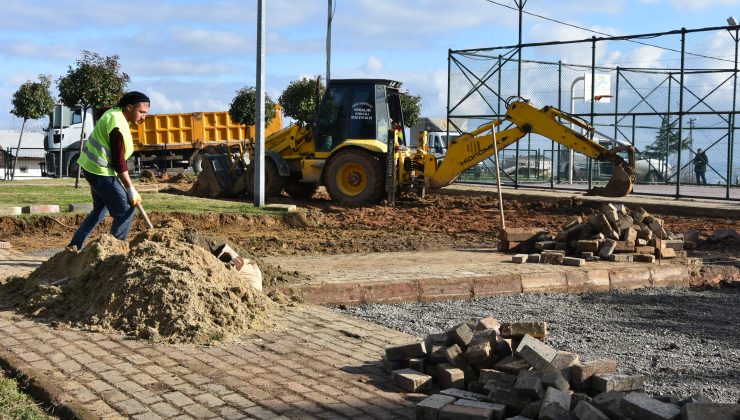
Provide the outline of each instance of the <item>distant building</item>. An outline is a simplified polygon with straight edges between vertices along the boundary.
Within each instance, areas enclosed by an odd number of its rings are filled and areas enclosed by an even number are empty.
[[[11,180],[12,174],[13,159],[17,158],[15,174],[16,179],[38,178],[42,177],[42,167],[45,161],[44,140],[45,133],[42,131],[24,131],[21,147],[20,151],[16,150],[20,134],[20,130],[0,130],[0,180]]]

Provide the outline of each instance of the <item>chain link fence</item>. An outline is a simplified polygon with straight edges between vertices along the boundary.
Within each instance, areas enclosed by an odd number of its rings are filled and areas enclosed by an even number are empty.
[[[740,200],[740,153],[735,146],[737,105],[738,27],[732,26],[608,38],[594,38],[574,41],[542,43],[468,50],[453,50],[449,52],[448,107],[448,125],[451,131],[468,132],[485,123],[504,116],[509,98],[524,98],[538,107],[553,106],[590,124],[599,132],[594,139],[610,145],[609,138],[630,143],[637,148],[637,181],[633,193],[690,198],[707,198]],[[594,161],[537,134],[530,134],[500,152],[501,181],[505,185],[582,191],[595,185],[604,185],[611,175],[610,164]],[[495,183],[494,159],[490,158],[463,174],[459,180],[467,182]],[[705,172],[706,186],[698,182],[694,160],[701,148],[708,159]]]

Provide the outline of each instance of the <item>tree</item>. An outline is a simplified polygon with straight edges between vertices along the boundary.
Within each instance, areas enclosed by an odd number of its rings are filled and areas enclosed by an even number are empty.
[[[646,147],[641,156],[650,159],[661,159],[665,160],[670,155],[678,151],[680,146],[683,149],[687,149],[690,145],[681,142],[677,129],[675,126],[677,121],[670,122],[670,117],[666,116],[662,117],[661,125],[656,136],[656,139],[654,143]]]
[[[52,96],[49,89],[51,85],[51,76],[43,75],[38,76],[39,82],[34,82],[28,81],[20,86],[18,90],[14,93],[12,101],[13,109],[9,112],[18,117],[23,119],[22,126],[16,151],[16,157],[13,162],[12,169],[12,180],[15,175],[15,170],[19,152],[21,147],[23,134],[26,122],[29,119],[35,120],[45,116],[53,111],[54,103]]]
[[[232,121],[247,125],[256,125],[256,103],[257,93],[254,87],[243,87],[238,90],[230,105],[229,111]],[[275,104],[269,96],[265,94],[265,126],[269,125],[275,115]]]
[[[325,87],[318,77],[314,79],[306,78],[293,81],[288,85],[279,98],[278,102],[281,106],[285,115],[304,124],[315,119],[315,113],[318,105],[317,101],[322,97],[325,91]],[[316,93],[317,85],[319,90],[318,97]]]
[[[421,110],[421,96],[407,95],[403,94],[405,95],[401,95],[401,106],[404,119],[404,125],[407,127],[413,127],[417,123]]]
[[[86,112],[87,108],[96,108],[114,106],[123,94],[126,86],[130,79],[126,73],[121,72],[118,55],[103,57],[96,53],[83,50],[81,58],[77,60],[75,67],[69,66],[67,75],[59,78],[57,84],[61,101],[67,107],[81,106],[83,111],[83,127],[85,126]],[[79,152],[81,155],[85,136],[84,129],[81,133]],[[75,188],[79,188],[80,169],[78,165]]]

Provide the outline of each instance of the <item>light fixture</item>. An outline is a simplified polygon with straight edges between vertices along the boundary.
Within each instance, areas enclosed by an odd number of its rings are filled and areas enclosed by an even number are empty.
[[[731,16],[727,18],[727,21],[728,25],[733,26],[737,26],[738,24],[734,17],[735,16]]]

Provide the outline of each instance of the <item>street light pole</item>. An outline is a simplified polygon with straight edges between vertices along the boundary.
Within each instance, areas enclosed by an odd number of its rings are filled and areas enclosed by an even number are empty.
[[[575,89],[578,83],[585,81],[585,76],[582,76],[575,79],[572,83],[570,94],[570,113],[575,115],[575,99],[585,99],[585,90],[583,96],[579,97],[575,97]],[[569,148],[568,171],[568,183],[571,184],[573,183],[574,164],[574,152],[572,148]],[[571,123],[571,128],[575,130],[575,125]]]
[[[327,25],[326,48],[326,81],[327,87],[329,81],[331,77],[330,73],[331,61],[331,27],[334,13],[333,8],[333,0],[328,0]]]

